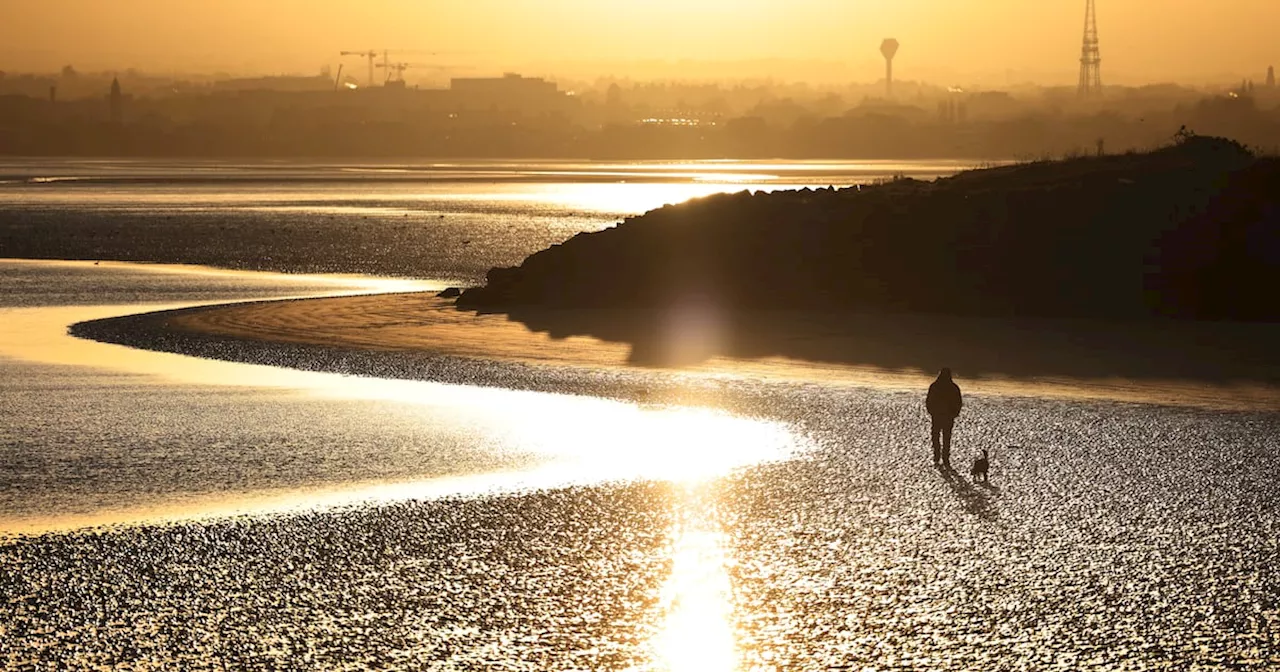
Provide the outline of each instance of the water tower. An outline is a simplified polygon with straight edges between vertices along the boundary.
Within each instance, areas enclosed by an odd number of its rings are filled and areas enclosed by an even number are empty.
[[[891,98],[893,91],[893,60],[899,48],[899,44],[896,39],[891,38],[883,40],[880,50],[886,61],[886,97]]]

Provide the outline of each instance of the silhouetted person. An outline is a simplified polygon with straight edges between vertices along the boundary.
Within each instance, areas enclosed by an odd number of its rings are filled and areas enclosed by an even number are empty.
[[[951,438],[955,419],[959,414],[963,405],[961,391],[952,379],[952,371],[948,368],[942,368],[936,380],[931,384],[927,395],[926,406],[932,420],[931,432],[934,462],[949,466]]]

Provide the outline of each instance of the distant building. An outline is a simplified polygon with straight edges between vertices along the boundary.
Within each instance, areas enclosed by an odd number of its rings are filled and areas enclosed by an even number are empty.
[[[112,124],[121,124],[123,119],[122,98],[123,98],[121,88],[117,78],[113,78],[109,97],[110,119]]]
[[[558,90],[556,83],[539,78],[528,78],[517,74],[509,73],[499,78],[455,78],[451,80],[450,91],[455,102],[462,108],[476,109],[517,110],[528,112],[539,112],[562,109],[568,97]]]
[[[320,76],[269,76],[249,78],[239,78],[220,80],[212,84],[213,90],[220,92],[236,92],[259,91],[284,92],[325,92],[333,90],[334,82],[332,78],[322,75]]]
[[[967,104],[965,100],[954,96],[950,96],[938,103],[938,115],[940,123],[949,124],[962,124],[966,122],[968,114]]]
[[[1268,69],[1266,79],[1266,86],[1269,88],[1274,88],[1276,85],[1275,72],[1273,66],[1269,66]]]

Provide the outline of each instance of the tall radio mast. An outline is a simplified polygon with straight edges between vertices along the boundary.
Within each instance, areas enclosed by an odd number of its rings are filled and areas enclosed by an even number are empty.
[[[1100,96],[1102,92],[1101,73],[1101,61],[1096,16],[1095,0],[1087,0],[1085,24],[1081,60],[1078,94],[1081,98],[1090,98]]]

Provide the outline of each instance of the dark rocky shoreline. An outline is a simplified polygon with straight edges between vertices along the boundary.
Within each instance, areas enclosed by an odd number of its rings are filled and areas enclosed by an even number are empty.
[[[1280,159],[1257,157],[1233,141],[1193,136],[1155,152],[1036,163],[967,172],[930,183],[904,179],[871,187],[723,195],[659,209],[600,232],[581,234],[528,257],[519,267],[490,269],[486,285],[462,292],[459,308],[511,312],[530,307],[663,309],[684,304],[711,304],[723,310],[758,309],[867,310],[1009,316],[1080,317],[1168,316],[1194,319],[1272,321],[1280,319],[1280,297],[1264,288],[1280,286]]]

